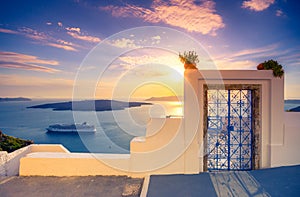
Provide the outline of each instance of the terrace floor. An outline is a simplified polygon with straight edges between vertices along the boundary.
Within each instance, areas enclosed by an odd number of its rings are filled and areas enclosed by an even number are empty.
[[[216,172],[204,173],[193,175],[156,175],[150,176],[150,181],[148,186],[147,197],[151,197],[170,196],[174,197],[178,196],[182,197],[205,196],[280,196],[299,196],[300,192],[300,165],[295,166],[281,167],[251,171],[229,172]],[[139,196],[143,183],[143,179],[136,179],[123,176],[99,176],[77,177],[0,177],[0,197],[13,196],[20,196],[24,197],[29,196],[97,196],[112,197],[125,196],[130,197]]]
[[[274,196],[300,196],[300,165],[295,166],[282,167],[249,171],[235,171],[202,173],[195,175],[159,175],[151,176],[148,191],[147,197],[168,196],[177,197],[187,196],[191,197],[200,195],[203,196]]]
[[[44,177],[38,176],[26,177],[15,176],[11,177],[0,177],[0,196],[3,197],[42,197],[66,197],[89,196],[114,197],[126,196],[127,197],[138,197],[140,193],[141,186],[143,182],[143,179],[139,179],[129,178],[125,176],[98,176],[76,177]]]

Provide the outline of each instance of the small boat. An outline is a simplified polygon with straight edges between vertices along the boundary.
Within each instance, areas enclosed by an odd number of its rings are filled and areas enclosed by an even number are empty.
[[[76,132],[81,133],[79,132],[85,133],[96,132],[95,126],[94,125],[90,125],[85,122],[81,124],[58,124],[50,125],[47,129],[48,132]]]

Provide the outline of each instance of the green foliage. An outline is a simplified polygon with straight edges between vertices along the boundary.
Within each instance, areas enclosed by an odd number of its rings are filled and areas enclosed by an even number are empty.
[[[262,63],[265,70],[273,70],[273,74],[275,77],[279,77],[281,78],[283,76],[284,72],[282,65],[281,65],[276,61],[271,59],[271,60],[266,61]]]
[[[195,67],[198,62],[199,64],[199,61],[198,56],[195,51],[185,51],[183,54],[179,53],[179,57],[180,61],[184,64],[193,64]]]
[[[0,131],[0,151],[3,151],[12,152],[23,147],[27,146],[34,143],[33,142],[33,141],[28,140],[24,140],[17,138],[12,137],[4,134]]]

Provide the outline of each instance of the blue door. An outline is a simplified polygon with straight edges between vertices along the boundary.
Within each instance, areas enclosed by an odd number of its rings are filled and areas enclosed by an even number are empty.
[[[206,134],[207,144],[206,156],[207,168],[209,170],[252,170],[252,151],[253,134],[252,125],[252,90],[207,90],[207,130]]]

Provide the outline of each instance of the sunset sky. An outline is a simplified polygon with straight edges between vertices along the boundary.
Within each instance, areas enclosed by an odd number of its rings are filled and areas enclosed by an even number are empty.
[[[113,93],[112,89],[116,89],[120,95],[115,95],[122,97],[121,91],[127,92],[124,88],[134,84],[129,91],[135,97],[163,96],[182,92],[180,76],[183,70],[177,56],[176,52],[182,52],[183,38],[179,37],[172,38],[168,31],[147,31],[133,30],[121,33],[125,30],[147,26],[166,27],[186,34],[201,44],[218,69],[255,69],[258,64],[266,60],[274,59],[284,66],[285,72],[285,99],[300,99],[300,23],[299,2],[295,0],[173,0],[166,1],[158,0],[61,0],[44,1],[40,0],[8,0],[1,2],[0,11],[0,97],[10,97],[23,96],[33,98],[72,98],[74,82],[79,71],[93,70],[99,87],[94,87],[96,98],[110,98]],[[109,65],[104,65],[100,62],[95,62],[90,67],[83,63],[89,53],[103,41],[109,49],[120,52],[120,56],[113,59]],[[207,59],[200,54],[200,62],[197,69],[207,69],[206,63]],[[94,79],[86,75],[81,83],[89,87],[88,79]],[[164,87],[165,80],[174,85],[171,89]],[[116,84],[123,84],[119,88]],[[143,46],[152,46],[144,49]],[[173,49],[168,51],[168,46]]]

